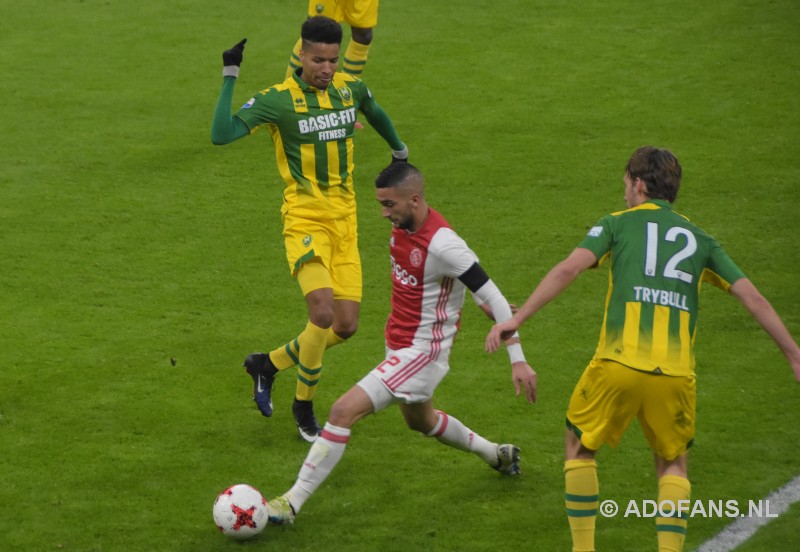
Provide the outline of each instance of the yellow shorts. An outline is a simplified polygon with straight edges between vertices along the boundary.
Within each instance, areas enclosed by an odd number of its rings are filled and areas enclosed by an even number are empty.
[[[671,460],[685,453],[692,443],[695,431],[696,393],[696,381],[694,376],[686,377],[659,375],[633,369],[614,361],[593,359],[583,373],[572,394],[567,411],[567,424],[579,437],[584,447],[596,451],[604,442],[616,447],[633,417],[637,417],[652,450],[664,459]]]
[[[376,26],[378,21],[378,8],[379,0],[309,0],[309,7],[308,12],[309,16],[323,15],[332,18],[339,22],[343,21],[352,27],[363,28],[372,28]]]
[[[341,220],[327,221],[314,221],[285,214],[283,218],[283,233],[288,264],[292,275],[296,277],[298,271],[306,263],[313,261],[319,262],[326,268],[330,278],[304,279],[301,285],[304,296],[316,289],[332,287],[335,299],[360,301],[362,294],[362,272],[357,237],[357,220],[355,214]]]

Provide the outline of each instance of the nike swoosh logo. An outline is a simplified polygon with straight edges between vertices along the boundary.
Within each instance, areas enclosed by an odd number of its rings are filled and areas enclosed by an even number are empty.
[[[264,390],[264,389],[261,384],[262,378],[259,374],[257,377],[257,391],[258,393],[262,393]]]

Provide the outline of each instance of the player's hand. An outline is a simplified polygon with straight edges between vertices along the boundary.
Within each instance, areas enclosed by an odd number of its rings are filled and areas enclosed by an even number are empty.
[[[222,57],[224,66],[234,66],[238,67],[241,65],[243,58],[243,52],[247,39],[245,38],[230,49],[223,52]]]
[[[408,155],[409,157],[408,147],[404,144],[403,150],[392,151],[392,158],[391,163],[402,162],[408,162]]]
[[[512,378],[517,396],[519,396],[523,390],[526,400],[530,403],[536,402],[537,382],[537,373],[525,362],[516,362],[512,364]]]
[[[497,351],[501,343],[512,337],[519,327],[520,325],[513,316],[512,318],[502,323],[493,326],[486,338],[486,350],[491,353]]]

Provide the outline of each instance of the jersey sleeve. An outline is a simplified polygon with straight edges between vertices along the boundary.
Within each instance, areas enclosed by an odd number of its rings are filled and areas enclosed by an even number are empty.
[[[251,131],[263,124],[278,122],[280,113],[278,104],[280,99],[278,91],[274,88],[269,89],[259,92],[251,98],[236,112],[235,116],[244,122]]]
[[[701,281],[709,283],[727,292],[731,285],[737,280],[746,277],[743,272],[733,261],[720,245],[715,240],[712,244],[710,255],[707,266],[702,275]]]
[[[374,105],[374,99],[371,92],[366,84],[360,78],[355,78],[352,82],[348,83],[348,85],[354,93],[357,98],[358,109],[365,113],[371,110]]]
[[[611,250],[613,241],[612,222],[612,216],[606,215],[594,224],[589,230],[584,238],[578,245],[579,248],[584,248],[589,250],[594,254],[597,259],[602,261]]]
[[[443,271],[446,276],[457,278],[463,274],[473,266],[478,260],[477,256],[467,245],[465,241],[450,228],[441,228],[436,233],[430,243],[428,251],[438,257],[442,262],[444,268]]]
[[[359,105],[359,109],[365,116],[369,123],[387,143],[393,150],[398,151],[404,149],[405,145],[399,137],[392,121],[388,115],[376,101],[366,84],[359,79],[356,79],[351,86],[353,86],[360,100]]]

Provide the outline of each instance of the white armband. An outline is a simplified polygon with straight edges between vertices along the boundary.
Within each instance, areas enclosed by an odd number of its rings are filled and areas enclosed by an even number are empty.
[[[241,67],[234,65],[223,66],[223,77],[230,76],[238,79],[239,72]]]
[[[407,145],[403,143],[403,148],[400,150],[392,150],[392,154],[393,158],[400,160],[404,160],[408,159],[409,155],[409,151]]]
[[[512,364],[518,362],[525,362],[525,357],[520,343],[515,343],[506,346],[510,360]]]

